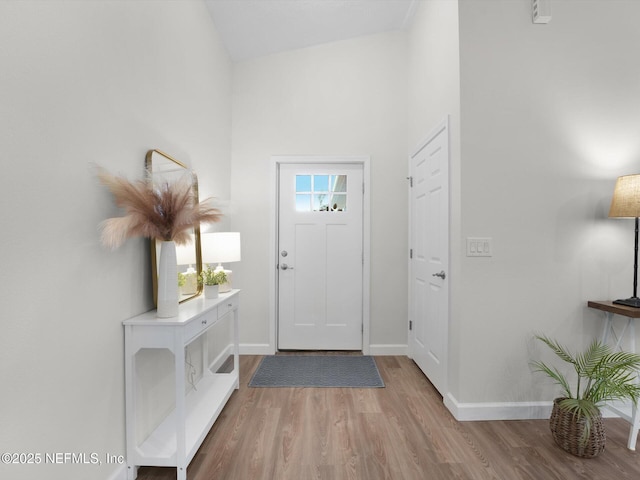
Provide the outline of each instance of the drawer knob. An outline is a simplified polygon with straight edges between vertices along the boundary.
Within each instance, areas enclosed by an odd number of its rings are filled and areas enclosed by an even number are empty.
[[[230,308],[233,306],[232,302],[231,304],[230,302],[227,306]]]
[[[207,324],[207,320],[202,320],[202,325],[206,325]]]

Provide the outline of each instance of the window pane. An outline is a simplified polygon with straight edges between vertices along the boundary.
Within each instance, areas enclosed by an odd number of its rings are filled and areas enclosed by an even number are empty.
[[[296,192],[311,192],[311,175],[296,175]]]
[[[317,192],[328,192],[329,190],[329,175],[314,175],[314,191]]]
[[[347,175],[330,175],[296,175],[296,211],[300,212],[321,211],[346,211]]]
[[[346,192],[347,182],[347,175],[332,175],[331,178],[332,192]]]
[[[329,200],[330,198],[328,194],[313,194],[313,211],[329,211]]]
[[[307,194],[296,194],[296,211],[302,212],[306,212],[311,211],[311,195]]]
[[[346,198],[347,198],[346,194],[334,194],[332,197],[331,209],[334,211],[346,211]]]

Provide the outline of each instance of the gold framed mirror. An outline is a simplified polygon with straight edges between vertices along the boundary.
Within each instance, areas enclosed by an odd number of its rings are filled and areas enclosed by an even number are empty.
[[[194,298],[202,293],[202,285],[198,284],[197,279],[202,269],[200,228],[196,226],[191,234],[192,240],[191,244],[175,246],[178,266],[178,276],[176,280],[180,292],[179,299],[180,303]],[[148,180],[154,187],[174,182],[187,175],[192,183],[194,203],[198,204],[198,182],[196,174],[180,161],[159,150],[155,149],[147,152],[145,159]],[[150,239],[150,246],[154,305],[157,305],[158,279],[159,245],[162,240]]]

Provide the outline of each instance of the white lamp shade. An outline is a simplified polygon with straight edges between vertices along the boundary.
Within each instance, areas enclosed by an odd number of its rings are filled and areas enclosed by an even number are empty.
[[[225,263],[241,261],[241,244],[239,232],[215,232],[213,233],[206,233],[201,235],[201,242],[203,263],[207,264],[216,263]]]

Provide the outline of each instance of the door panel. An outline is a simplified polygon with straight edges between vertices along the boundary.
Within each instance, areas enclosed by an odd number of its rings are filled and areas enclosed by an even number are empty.
[[[362,277],[363,221],[362,166],[353,164],[281,164],[279,174],[279,208],[278,333],[278,349],[357,350],[362,349],[362,313],[363,281]]]
[[[445,121],[410,159],[412,182],[410,200],[411,216],[410,235],[413,252],[410,267],[411,276],[410,311],[412,326],[409,337],[411,356],[441,394],[445,394],[447,373],[448,322],[449,296],[448,288],[449,228],[448,181],[448,127]]]

